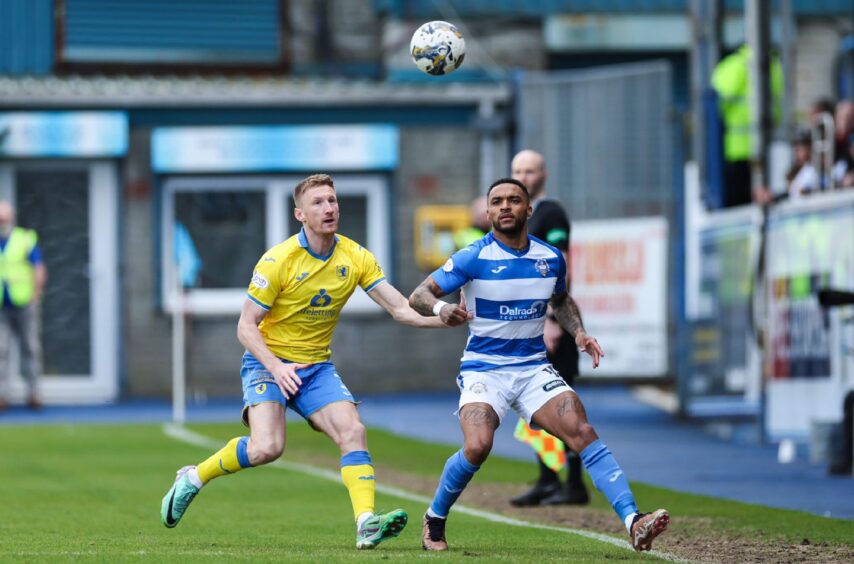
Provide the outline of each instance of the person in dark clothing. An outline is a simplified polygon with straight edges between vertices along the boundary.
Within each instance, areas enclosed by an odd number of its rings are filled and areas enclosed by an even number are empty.
[[[854,456],[852,456],[852,450],[854,450],[854,437],[851,436],[854,432],[854,390],[847,393],[843,403],[843,419],[838,428],[838,447],[831,461],[828,471],[830,474],[841,475],[852,475],[852,463],[854,463]]]
[[[546,197],[545,189],[546,171],[544,158],[539,152],[524,149],[514,157],[511,164],[512,177],[526,185],[530,194],[533,213],[528,222],[529,234],[561,250],[567,265],[567,289],[571,287],[571,263],[568,256],[571,226],[566,212],[558,201]],[[538,453],[540,476],[531,490],[510,500],[512,505],[519,506],[566,504],[588,504],[589,496],[582,478],[581,460],[577,454],[566,448],[566,460],[568,471],[567,485],[561,484],[558,473],[544,461],[542,454]],[[578,373],[579,351],[572,336],[560,327],[549,311],[544,336],[550,362],[571,388]]]

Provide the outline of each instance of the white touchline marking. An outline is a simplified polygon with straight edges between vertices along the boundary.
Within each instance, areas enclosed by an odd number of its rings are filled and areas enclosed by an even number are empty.
[[[579,529],[534,523],[483,510],[472,508],[456,503],[452,509],[457,512],[481,518],[491,522],[500,523],[513,526],[568,533],[610,544],[617,547],[635,551],[627,541],[600,533]],[[221,442],[190,430],[185,427],[171,423],[164,423],[163,430],[167,436],[182,442],[205,448],[218,448],[222,446]],[[321,478],[338,483],[341,479],[339,473],[310,465],[280,459],[266,465]],[[376,483],[376,492],[428,505],[432,502],[431,498],[392,486]],[[646,553],[671,562],[691,562],[670,554],[654,550]]]

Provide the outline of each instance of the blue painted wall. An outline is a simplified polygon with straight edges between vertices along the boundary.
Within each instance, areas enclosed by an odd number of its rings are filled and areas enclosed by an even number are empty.
[[[54,60],[54,39],[53,0],[0,0],[0,75],[44,75],[52,73]]]

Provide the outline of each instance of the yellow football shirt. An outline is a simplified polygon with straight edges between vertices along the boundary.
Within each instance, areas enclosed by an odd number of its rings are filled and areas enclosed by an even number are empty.
[[[316,255],[309,247],[304,232],[299,233],[268,250],[257,263],[248,291],[248,298],[268,312],[258,327],[268,347],[278,357],[300,363],[313,363],[327,361],[331,355],[330,344],[341,310],[358,285],[368,293],[386,278],[372,253],[347,237],[336,235],[333,249],[325,256]]]

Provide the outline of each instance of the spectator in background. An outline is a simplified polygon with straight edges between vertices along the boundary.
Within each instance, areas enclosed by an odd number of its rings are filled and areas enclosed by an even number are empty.
[[[457,230],[454,234],[454,242],[457,250],[461,249],[480,239],[491,229],[486,212],[486,196],[479,196],[472,201],[470,207],[470,225],[463,229]]]
[[[854,134],[852,134],[849,139],[848,152],[844,161],[845,169],[844,173],[838,185],[842,188],[854,188]]]
[[[835,137],[833,133],[834,123],[835,104],[831,99],[822,98],[815,101],[809,109],[809,126],[812,138],[812,149],[814,166],[819,179],[818,190],[827,189],[830,178],[830,172],[826,169],[834,167],[834,154],[827,155],[827,150],[833,151],[835,146]]]
[[[820,189],[820,181],[818,173],[811,161],[812,153],[812,137],[808,130],[800,133],[793,145],[794,162],[786,175],[788,186],[788,198],[793,199]]]
[[[832,141],[833,153],[830,163],[831,168],[830,173],[834,187],[844,187],[846,183],[846,175],[854,169],[854,161],[851,154],[851,137],[854,132],[854,103],[848,100],[842,100],[837,104],[834,116],[834,135]]]
[[[854,102],[847,100],[840,100],[836,106],[835,117],[834,162],[838,162],[842,159],[846,159],[849,154],[850,138],[854,130]]]
[[[8,201],[0,201],[0,279],[3,289],[3,305],[0,317],[0,411],[8,408],[8,390],[10,382],[10,368],[9,355],[13,333],[19,343],[21,352],[21,373],[28,385],[28,405],[35,410],[41,406],[37,390],[37,380],[40,374],[41,346],[38,327],[39,305],[47,276],[36,232],[16,225],[15,209]]]
[[[712,86],[719,97],[719,106],[724,126],[724,207],[738,206],[757,201],[767,189],[758,186],[755,192],[751,188],[751,173],[750,160],[752,156],[750,94],[749,65],[753,54],[747,44],[742,46],[719,62],[712,74]],[[778,57],[772,57],[770,87],[772,97],[772,113],[775,123],[779,122],[782,112],[781,108],[783,84],[782,68]]]
[[[837,427],[835,434],[837,439],[828,471],[830,474],[841,475],[851,475],[854,459],[852,451],[854,450],[854,437],[851,436],[854,431],[854,390],[847,393],[843,401],[843,418]]]
[[[834,101],[828,98],[820,98],[815,100],[809,110],[809,122],[811,126],[819,123],[819,116],[823,114],[829,114],[833,116],[835,109],[835,105]]]

